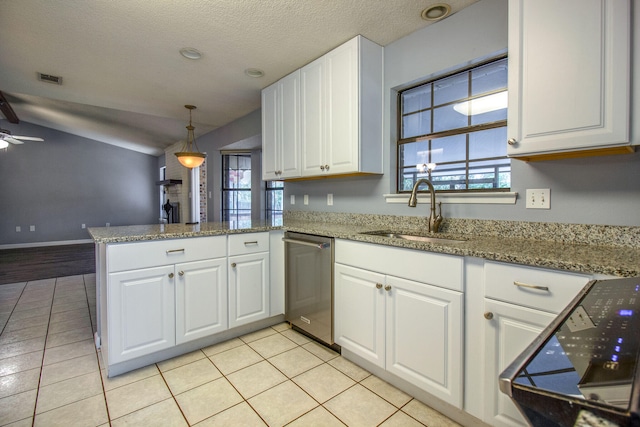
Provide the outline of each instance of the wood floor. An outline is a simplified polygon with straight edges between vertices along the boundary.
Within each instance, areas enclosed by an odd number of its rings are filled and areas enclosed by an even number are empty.
[[[85,244],[63,245],[55,246],[0,250],[0,285],[50,278],[95,273],[95,255],[93,242]]]

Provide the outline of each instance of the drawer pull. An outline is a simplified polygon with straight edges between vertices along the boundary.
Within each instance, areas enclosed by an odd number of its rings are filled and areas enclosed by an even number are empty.
[[[174,273],[169,273],[168,276],[170,279],[174,278]]]
[[[184,276],[185,272],[184,274],[184,271],[179,271],[179,276]]]
[[[244,242],[244,244],[245,246],[250,245],[258,245],[258,241],[248,241]]]
[[[390,291],[392,289],[391,285],[387,285],[383,288],[387,291]]]
[[[184,247],[183,249],[177,249],[167,250],[166,253],[168,255],[174,253],[184,253],[185,251]]]
[[[546,286],[533,285],[524,283],[517,281],[512,282],[515,286],[533,289],[549,292],[549,288]]]
[[[237,264],[234,262],[235,263],[231,263],[231,267],[234,268],[235,268]]]
[[[376,283],[376,289],[381,289],[383,286],[381,283]]]
[[[484,315],[485,319],[490,320],[492,320],[494,316],[495,315],[491,312],[485,312]]]

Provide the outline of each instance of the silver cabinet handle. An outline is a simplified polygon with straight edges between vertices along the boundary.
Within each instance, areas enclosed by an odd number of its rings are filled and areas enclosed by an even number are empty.
[[[170,279],[174,278],[174,273],[169,273],[168,276]]]
[[[380,289],[384,286],[382,284],[378,283],[376,283],[376,289]]]
[[[235,268],[237,264],[234,262],[235,263],[231,263],[231,267],[234,268]]]
[[[184,276],[184,271],[179,271],[178,275],[179,273],[179,276]]]
[[[392,287],[390,286],[392,285],[387,285],[383,288],[387,291],[390,291]]]
[[[321,171],[324,171],[325,170],[325,166],[323,165],[320,166]]]
[[[258,241],[248,241],[244,242],[244,244],[245,246],[250,245],[258,245]]]
[[[329,171],[330,168],[329,165],[325,165],[325,171]]]
[[[492,312],[485,312],[484,315],[485,319],[489,320],[493,319],[494,315]]]
[[[550,292],[549,291],[549,287],[545,286],[527,284],[522,282],[516,281],[512,282],[515,286],[533,289]]]
[[[315,247],[318,249],[325,249],[331,247],[330,243],[323,243],[311,242],[293,239],[286,238],[282,238],[283,243],[284,242],[298,244],[308,246]]]
[[[185,249],[183,247],[182,249],[178,249],[166,250],[166,254],[168,255],[174,253],[184,253],[185,251]]]
[[[509,138],[507,142],[507,143],[509,143],[507,144],[512,146],[517,144],[517,140],[514,138]]]

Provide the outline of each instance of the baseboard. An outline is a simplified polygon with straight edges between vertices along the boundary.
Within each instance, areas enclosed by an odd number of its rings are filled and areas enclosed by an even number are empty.
[[[0,250],[7,249],[14,249],[36,247],[59,246],[63,245],[84,244],[89,243],[93,243],[93,239],[82,239],[80,240],[74,240],[56,241],[38,242],[15,244],[8,244],[0,245]]]

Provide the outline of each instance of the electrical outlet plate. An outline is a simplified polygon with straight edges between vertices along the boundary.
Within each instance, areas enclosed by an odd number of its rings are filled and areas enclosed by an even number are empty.
[[[581,306],[579,306],[566,321],[566,325],[571,332],[576,332],[584,330],[589,329],[595,328],[595,325],[584,308]]]
[[[309,203],[309,197],[306,193],[303,198],[303,201],[304,205],[308,205]]]
[[[29,231],[31,232],[35,231],[35,225],[30,225],[30,227]]]
[[[328,193],[327,196],[327,204],[328,206],[332,206],[333,204],[333,195],[332,193]]]
[[[291,205],[295,205],[295,195],[291,194],[293,195],[290,195],[290,203]]]
[[[526,189],[526,209],[550,209],[550,189]]]

